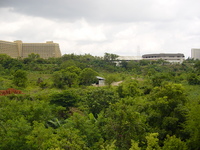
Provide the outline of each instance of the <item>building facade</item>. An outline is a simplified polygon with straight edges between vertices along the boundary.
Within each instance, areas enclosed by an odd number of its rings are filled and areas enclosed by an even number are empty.
[[[200,49],[194,48],[192,49],[191,50],[191,58],[196,59],[194,60],[199,59],[200,61]]]
[[[45,43],[24,43],[21,41],[20,40],[12,42],[4,41],[0,40],[0,54],[6,54],[12,57],[13,58],[17,58],[19,57],[24,58],[28,57],[28,55],[32,53],[39,54],[41,58],[46,58],[44,59],[51,57],[61,57],[61,53],[60,51],[59,44],[55,43],[52,42],[54,41],[48,41]]]
[[[115,64],[116,62],[116,66],[120,66],[122,61],[127,61],[125,62],[132,61],[138,61],[142,60],[142,57],[140,56],[119,56],[119,58],[118,56],[114,62]]]
[[[162,53],[158,54],[148,54],[142,55],[142,58],[146,60],[157,60],[161,59],[167,61],[171,63],[182,63],[185,59],[185,58],[184,54],[178,53]]]

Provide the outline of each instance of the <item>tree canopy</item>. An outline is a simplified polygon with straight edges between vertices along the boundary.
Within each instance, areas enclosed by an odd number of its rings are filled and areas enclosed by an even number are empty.
[[[154,61],[147,60],[135,61],[122,61],[117,67],[115,63],[117,56],[116,54],[105,53],[105,57],[99,57],[88,54],[82,55],[70,54],[66,54],[59,58],[54,58],[42,59],[36,54],[30,54],[28,58],[13,58],[0,53],[0,149],[5,150],[37,150],[39,149],[44,150],[48,149],[53,150],[139,150],[173,150],[200,149],[199,138],[200,140],[200,127],[199,123],[200,119],[200,85],[199,60],[186,60],[181,64],[174,64],[168,63],[162,60]],[[105,85],[95,85],[98,81],[97,76],[105,78]],[[14,88],[16,92],[11,92]]]

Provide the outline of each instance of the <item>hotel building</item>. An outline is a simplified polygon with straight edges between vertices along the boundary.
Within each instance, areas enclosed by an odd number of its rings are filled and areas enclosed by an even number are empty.
[[[61,57],[61,53],[60,51],[59,44],[55,43],[52,42],[54,41],[48,41],[45,43],[23,43],[23,42],[19,40],[12,42],[4,41],[0,40],[0,54],[6,54],[12,57],[13,58],[17,58],[19,57],[24,58],[28,57],[28,55],[32,53],[39,54],[41,58],[46,58],[44,59],[51,57]]]

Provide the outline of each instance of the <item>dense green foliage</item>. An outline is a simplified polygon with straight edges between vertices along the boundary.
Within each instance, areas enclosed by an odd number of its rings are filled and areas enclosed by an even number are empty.
[[[139,61],[123,61],[120,66],[116,66],[115,60],[118,56],[114,54],[105,53],[104,57],[95,57],[88,54],[82,55],[68,54],[58,58],[41,59],[38,54],[31,54],[28,58],[22,59],[14,59],[2,54],[0,56],[0,90],[5,90],[9,88],[14,88],[22,91],[25,94],[12,94],[0,97],[0,149],[3,150],[64,150],[149,150],[184,150],[188,149],[195,150],[200,149],[200,84],[200,61],[190,59],[186,60],[181,64],[171,64],[162,60],[154,61],[143,60]],[[96,76],[105,77],[105,86],[99,86]]]

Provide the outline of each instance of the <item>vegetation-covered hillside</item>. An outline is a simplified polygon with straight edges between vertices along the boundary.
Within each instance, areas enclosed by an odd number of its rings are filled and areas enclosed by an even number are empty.
[[[88,54],[82,55],[71,54],[56,58],[42,59],[36,54],[31,54],[28,58],[22,59],[14,59],[2,54],[0,56],[0,150],[7,150],[96,150],[196,150],[200,149],[200,61],[187,59],[181,64],[171,64],[162,60],[154,61],[142,60],[138,62],[134,61],[125,62],[121,62],[121,66],[116,66],[114,62],[117,55],[105,53],[105,58],[95,57]],[[105,77],[105,86],[95,86],[91,85],[98,82],[96,76]]]

